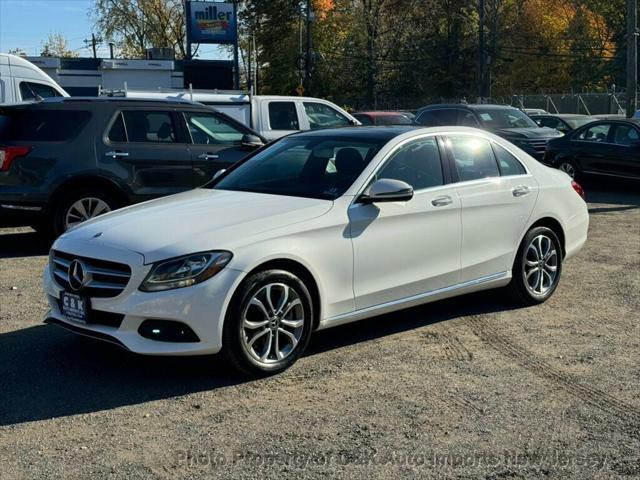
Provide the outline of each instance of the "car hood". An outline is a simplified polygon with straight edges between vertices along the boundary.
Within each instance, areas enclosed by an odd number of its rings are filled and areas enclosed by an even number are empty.
[[[321,216],[332,208],[333,202],[328,200],[261,194],[257,193],[203,189],[198,189],[150,201],[118,210],[82,224],[61,236],[59,242],[64,244],[82,241],[134,251],[143,255],[146,263],[196,252],[217,249],[233,251],[234,246],[245,244],[262,233]]]
[[[530,139],[546,139],[560,137],[564,135],[562,133],[554,129],[546,127],[528,127],[526,128],[507,128],[496,130],[494,133],[503,137],[507,138]]]

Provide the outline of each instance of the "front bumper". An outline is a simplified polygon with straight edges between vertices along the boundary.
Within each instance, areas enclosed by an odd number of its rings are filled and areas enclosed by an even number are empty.
[[[64,242],[55,244],[57,250],[80,256],[125,263],[131,267],[132,275],[125,289],[113,298],[91,298],[91,311],[122,318],[118,325],[92,323],[91,313],[87,324],[78,322],[64,316],[60,310],[59,299],[63,289],[55,280],[48,264],[43,275],[43,284],[50,308],[45,319],[46,323],[57,324],[77,333],[111,342],[136,353],[150,355],[193,355],[217,353],[222,348],[222,326],[227,306],[235,289],[244,276],[243,272],[227,267],[205,282],[189,287],[159,292],[142,292],[137,289],[150,270],[152,265],[144,265],[143,255],[133,252],[102,246],[92,247],[89,240],[86,245],[79,246],[74,241],[74,249],[65,248]],[[138,330],[144,320],[164,320],[181,322],[191,328],[199,338],[199,342],[172,342],[153,340],[139,335]]]

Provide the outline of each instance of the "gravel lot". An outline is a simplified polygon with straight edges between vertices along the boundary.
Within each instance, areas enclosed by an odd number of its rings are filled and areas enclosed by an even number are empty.
[[[309,353],[285,374],[262,380],[243,379],[220,364],[217,357],[187,358],[143,358],[41,323],[46,310],[39,279],[46,260],[46,249],[30,229],[0,229],[0,479],[103,478],[311,478],[333,476],[353,478],[557,478],[640,478],[640,195],[638,185],[619,190],[588,190],[591,216],[590,240],[578,257],[567,262],[559,289],[546,305],[516,309],[494,291],[432,304],[322,332],[313,336]]]

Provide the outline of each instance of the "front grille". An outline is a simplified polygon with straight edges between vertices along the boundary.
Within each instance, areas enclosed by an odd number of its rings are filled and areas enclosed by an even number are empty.
[[[73,260],[80,260],[86,269],[86,272],[89,276],[89,280],[80,293],[89,297],[110,298],[118,295],[126,288],[131,276],[131,270],[129,266],[125,264],[97,259],[81,257],[58,251],[52,251],[51,258],[51,266],[54,277],[57,283],[66,291],[74,292],[69,282],[69,266]]]
[[[547,144],[547,140],[545,139],[541,139],[543,140],[529,140],[529,145],[537,152],[541,153],[545,151]]]

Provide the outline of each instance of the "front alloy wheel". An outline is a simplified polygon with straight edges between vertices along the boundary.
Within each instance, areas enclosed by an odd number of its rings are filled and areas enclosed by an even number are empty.
[[[255,273],[245,280],[234,295],[226,315],[223,330],[223,354],[235,368],[252,375],[263,375],[277,373],[284,370],[294,363],[304,351],[308,343],[313,325],[313,310],[312,301],[309,291],[303,281],[291,272],[273,269]]]
[[[252,297],[246,305],[243,312],[243,327],[242,343],[246,353],[256,361],[265,365],[269,365],[285,359],[294,352],[302,336],[305,319],[304,309],[298,293],[286,284],[278,282],[279,283],[269,283],[258,290]]]

